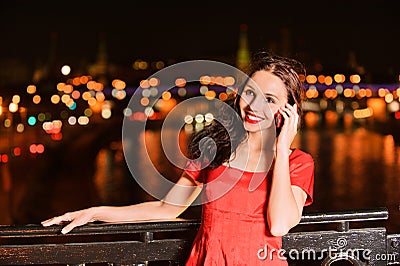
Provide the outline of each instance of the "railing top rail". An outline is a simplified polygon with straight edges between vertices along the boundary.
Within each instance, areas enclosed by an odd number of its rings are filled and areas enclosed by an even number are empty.
[[[324,223],[347,222],[365,221],[382,220],[387,220],[389,216],[388,209],[384,207],[370,209],[350,210],[346,211],[326,212],[308,213],[303,215],[301,219],[300,224],[309,224]]]
[[[200,225],[200,220],[194,219],[184,219],[179,218],[172,220],[161,220],[143,221],[132,223],[91,223],[81,227],[77,227],[67,234],[72,236],[81,235],[93,235],[116,234],[136,233],[153,232],[158,232],[181,231],[190,230],[196,228]],[[15,237],[31,237],[54,236],[59,235],[62,228],[62,225],[57,225],[48,227],[44,227],[40,225],[32,224],[34,225],[14,226],[0,226],[0,238]]]
[[[133,223],[122,223],[117,224],[109,223],[93,223],[80,227],[74,228],[68,235],[72,236],[85,235],[102,235],[135,233],[154,232],[184,231],[198,228],[200,224],[200,220],[196,219],[186,219],[179,218],[172,220],[164,220],[144,221]],[[300,224],[308,224],[346,222],[362,221],[383,220],[388,219],[388,210],[385,208],[377,208],[375,209],[369,209],[342,211],[307,213],[303,215]],[[60,225],[48,227],[43,227],[40,225],[12,225],[8,226],[0,226],[0,238],[31,237],[59,236],[62,226]]]

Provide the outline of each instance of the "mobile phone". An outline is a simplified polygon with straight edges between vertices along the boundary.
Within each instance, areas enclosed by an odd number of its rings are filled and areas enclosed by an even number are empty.
[[[282,127],[284,122],[284,118],[280,112],[278,111],[279,112],[275,113],[274,118],[276,129],[276,136],[278,136],[280,132],[281,128]]]

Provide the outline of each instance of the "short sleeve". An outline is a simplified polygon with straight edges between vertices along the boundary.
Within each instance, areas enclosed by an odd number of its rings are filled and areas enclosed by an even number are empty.
[[[185,173],[198,185],[204,183],[204,174],[202,170],[203,170],[200,163],[197,161],[192,160],[188,160],[184,168]]]
[[[290,175],[291,181],[291,185],[297,186],[301,188],[307,194],[307,198],[305,203],[305,207],[306,206],[310,205],[313,201],[314,177],[314,161],[311,155],[303,151],[297,149],[293,151],[290,157],[289,166]]]

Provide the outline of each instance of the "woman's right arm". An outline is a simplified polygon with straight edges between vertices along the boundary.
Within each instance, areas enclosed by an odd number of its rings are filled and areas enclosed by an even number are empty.
[[[186,210],[201,192],[202,186],[197,186],[195,182],[184,172],[181,177],[162,200],[150,201],[128,206],[103,206],[93,207],[81,210],[66,213],[60,216],[54,217],[42,222],[42,226],[48,226],[56,224],[61,224],[65,222],[70,222],[60,231],[64,234],[67,233],[77,226],[80,226],[90,222],[98,221],[116,223],[126,223],[144,220],[173,219],[177,217]]]

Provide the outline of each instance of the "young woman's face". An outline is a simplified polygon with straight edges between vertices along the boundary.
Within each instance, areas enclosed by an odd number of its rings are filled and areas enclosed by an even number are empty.
[[[240,110],[245,129],[250,132],[254,132],[266,128],[270,127],[273,122],[273,115],[277,112],[280,107],[284,106],[287,102],[287,92],[284,84],[282,80],[268,71],[262,70],[255,72],[245,87],[241,95],[241,99],[239,103]]]

